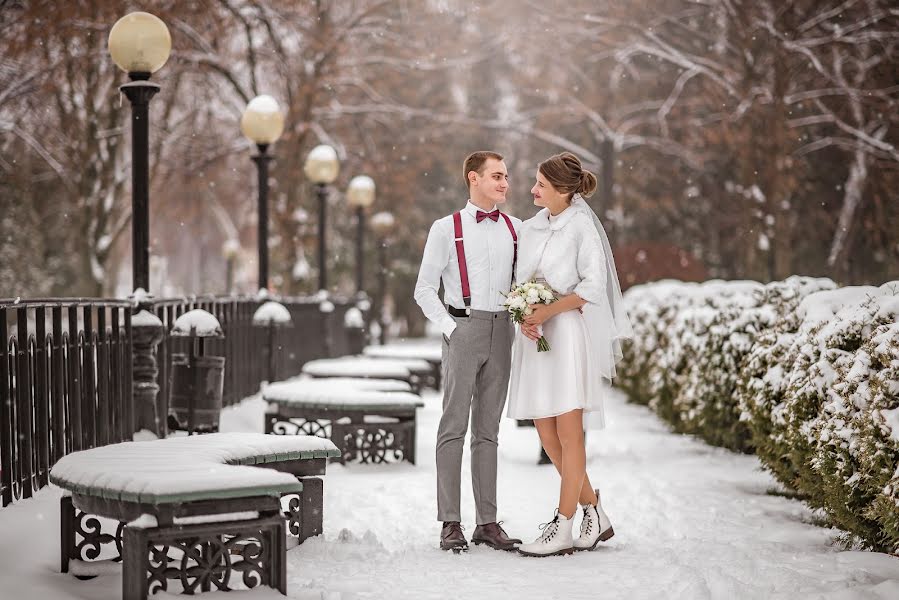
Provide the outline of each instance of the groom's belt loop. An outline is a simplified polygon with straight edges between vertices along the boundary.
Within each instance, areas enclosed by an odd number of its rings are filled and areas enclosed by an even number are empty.
[[[467,270],[467,262],[465,256],[461,215],[461,211],[453,213],[454,234],[462,291],[463,301],[465,305],[466,316],[471,314],[471,293]],[[499,212],[500,216],[503,218],[512,237],[513,245],[512,284],[514,284],[515,278],[515,272],[517,264],[517,252],[518,238],[510,218],[505,213]]]

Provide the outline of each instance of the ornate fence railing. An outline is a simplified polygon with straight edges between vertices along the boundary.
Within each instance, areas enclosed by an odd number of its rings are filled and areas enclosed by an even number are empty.
[[[170,368],[172,353],[188,353],[188,339],[168,336],[177,318],[189,310],[202,309],[214,315],[222,326],[224,338],[205,341],[206,354],[226,357],[223,405],[231,405],[258,391],[261,382],[269,379],[269,351],[273,354],[274,380],[280,380],[299,373],[304,363],[327,355],[336,356],[359,350],[351,348],[343,329],[343,316],[350,305],[346,302],[337,302],[333,312],[322,312],[320,302],[312,298],[277,298],[291,313],[292,325],[286,328],[261,327],[252,323],[253,315],[262,302],[252,297],[208,297],[157,300],[152,303],[152,311],[163,323],[164,336],[157,349],[161,406],[167,408],[171,394]]]
[[[131,304],[125,301],[94,299],[52,299],[23,301],[0,300],[0,333],[4,335],[0,349],[0,495],[3,507],[16,500],[31,497],[33,491],[47,484],[50,466],[65,453],[120,441],[131,437],[134,428],[131,400]]]
[[[0,507],[30,496],[48,483],[49,468],[66,453],[130,439],[139,423],[133,392],[132,312],[136,309],[130,300],[79,299],[0,300],[0,332],[4,335],[0,353]],[[288,328],[253,325],[253,316],[262,301],[253,297],[205,297],[151,300],[143,305],[163,323],[163,337],[156,349],[158,395],[157,406],[164,422],[171,396],[171,354],[189,352],[188,340],[168,335],[176,319],[190,309],[204,309],[218,318],[225,337],[205,340],[205,354],[225,357],[223,405],[231,405],[258,391],[262,380],[283,379],[299,373],[305,361],[359,351],[343,326],[345,313],[353,304],[333,299],[324,305],[314,298],[276,298],[291,312],[292,324]]]

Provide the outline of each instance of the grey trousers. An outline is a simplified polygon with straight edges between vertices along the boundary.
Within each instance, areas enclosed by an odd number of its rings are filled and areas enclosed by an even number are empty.
[[[444,388],[443,411],[438,430],[436,448],[438,521],[461,521],[460,507],[461,469],[464,439],[467,432],[471,414],[471,470],[477,525],[496,522],[497,445],[499,425],[506,399],[511,366],[511,351],[513,328],[507,312],[473,311],[470,317],[454,317],[458,325],[449,342],[444,336],[442,362]]]

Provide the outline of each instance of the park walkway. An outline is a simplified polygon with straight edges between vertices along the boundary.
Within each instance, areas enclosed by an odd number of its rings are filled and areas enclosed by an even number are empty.
[[[753,457],[733,454],[669,432],[646,408],[626,404],[620,394],[613,392],[607,405],[608,430],[588,436],[588,468],[604,489],[604,502],[618,534],[597,552],[533,560],[474,546],[468,555],[453,556],[435,549],[440,526],[435,521],[433,444],[440,411],[440,396],[430,391],[419,414],[418,464],[329,466],[325,500],[325,535],[288,551],[288,590],[291,598],[320,600],[478,598],[488,599],[703,598],[899,598],[899,559],[881,554],[841,551],[830,543],[837,532],[814,525],[814,514],[801,503],[768,493],[775,485]],[[0,597],[115,599],[119,597],[121,578],[115,574],[83,582],[58,573],[58,489],[40,490],[36,498],[0,510],[0,528],[5,542],[0,548]],[[530,539],[538,534],[537,525],[551,518],[558,482],[551,466],[537,466],[536,432],[504,419],[500,441],[500,517],[511,534]],[[225,412],[223,430],[261,430],[264,402],[256,396]],[[469,535],[475,524],[466,468],[462,515]],[[275,597],[267,590],[248,593],[248,597]],[[228,599],[245,597],[233,592]]]
[[[431,599],[456,598],[519,599],[674,598],[695,599],[895,598],[899,597],[899,558],[865,552],[843,552],[829,542],[838,532],[813,525],[815,515],[800,502],[767,493],[776,487],[772,478],[760,470],[756,457],[734,454],[687,437],[674,435],[646,408],[628,404],[614,391],[607,405],[609,429],[588,435],[588,467],[604,490],[604,504],[613,521],[617,535],[597,552],[534,560],[474,546],[468,555],[452,556],[435,549],[440,527],[436,521],[434,443],[440,412],[440,397],[431,391],[419,412],[418,464],[330,466],[327,474],[324,540],[315,539],[288,553],[290,593],[298,598],[386,598]],[[552,466],[536,466],[538,450],[536,432],[504,418],[500,436],[499,515],[510,534],[527,539],[538,536],[537,525],[550,519],[555,505],[558,481]],[[246,430],[261,421],[262,401],[249,401],[227,416],[227,427]],[[467,465],[463,477],[463,518],[469,537],[475,525]]]

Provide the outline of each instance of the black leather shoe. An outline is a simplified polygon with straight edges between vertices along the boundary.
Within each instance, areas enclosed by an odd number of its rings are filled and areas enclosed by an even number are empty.
[[[494,522],[482,525],[478,525],[474,531],[472,541],[475,545],[485,544],[497,550],[512,551],[516,549],[522,542],[522,540],[508,537],[508,536],[499,523]]]
[[[469,549],[468,543],[463,533],[460,522],[452,521],[448,522],[444,522],[441,534],[440,547],[443,550],[458,553]]]

